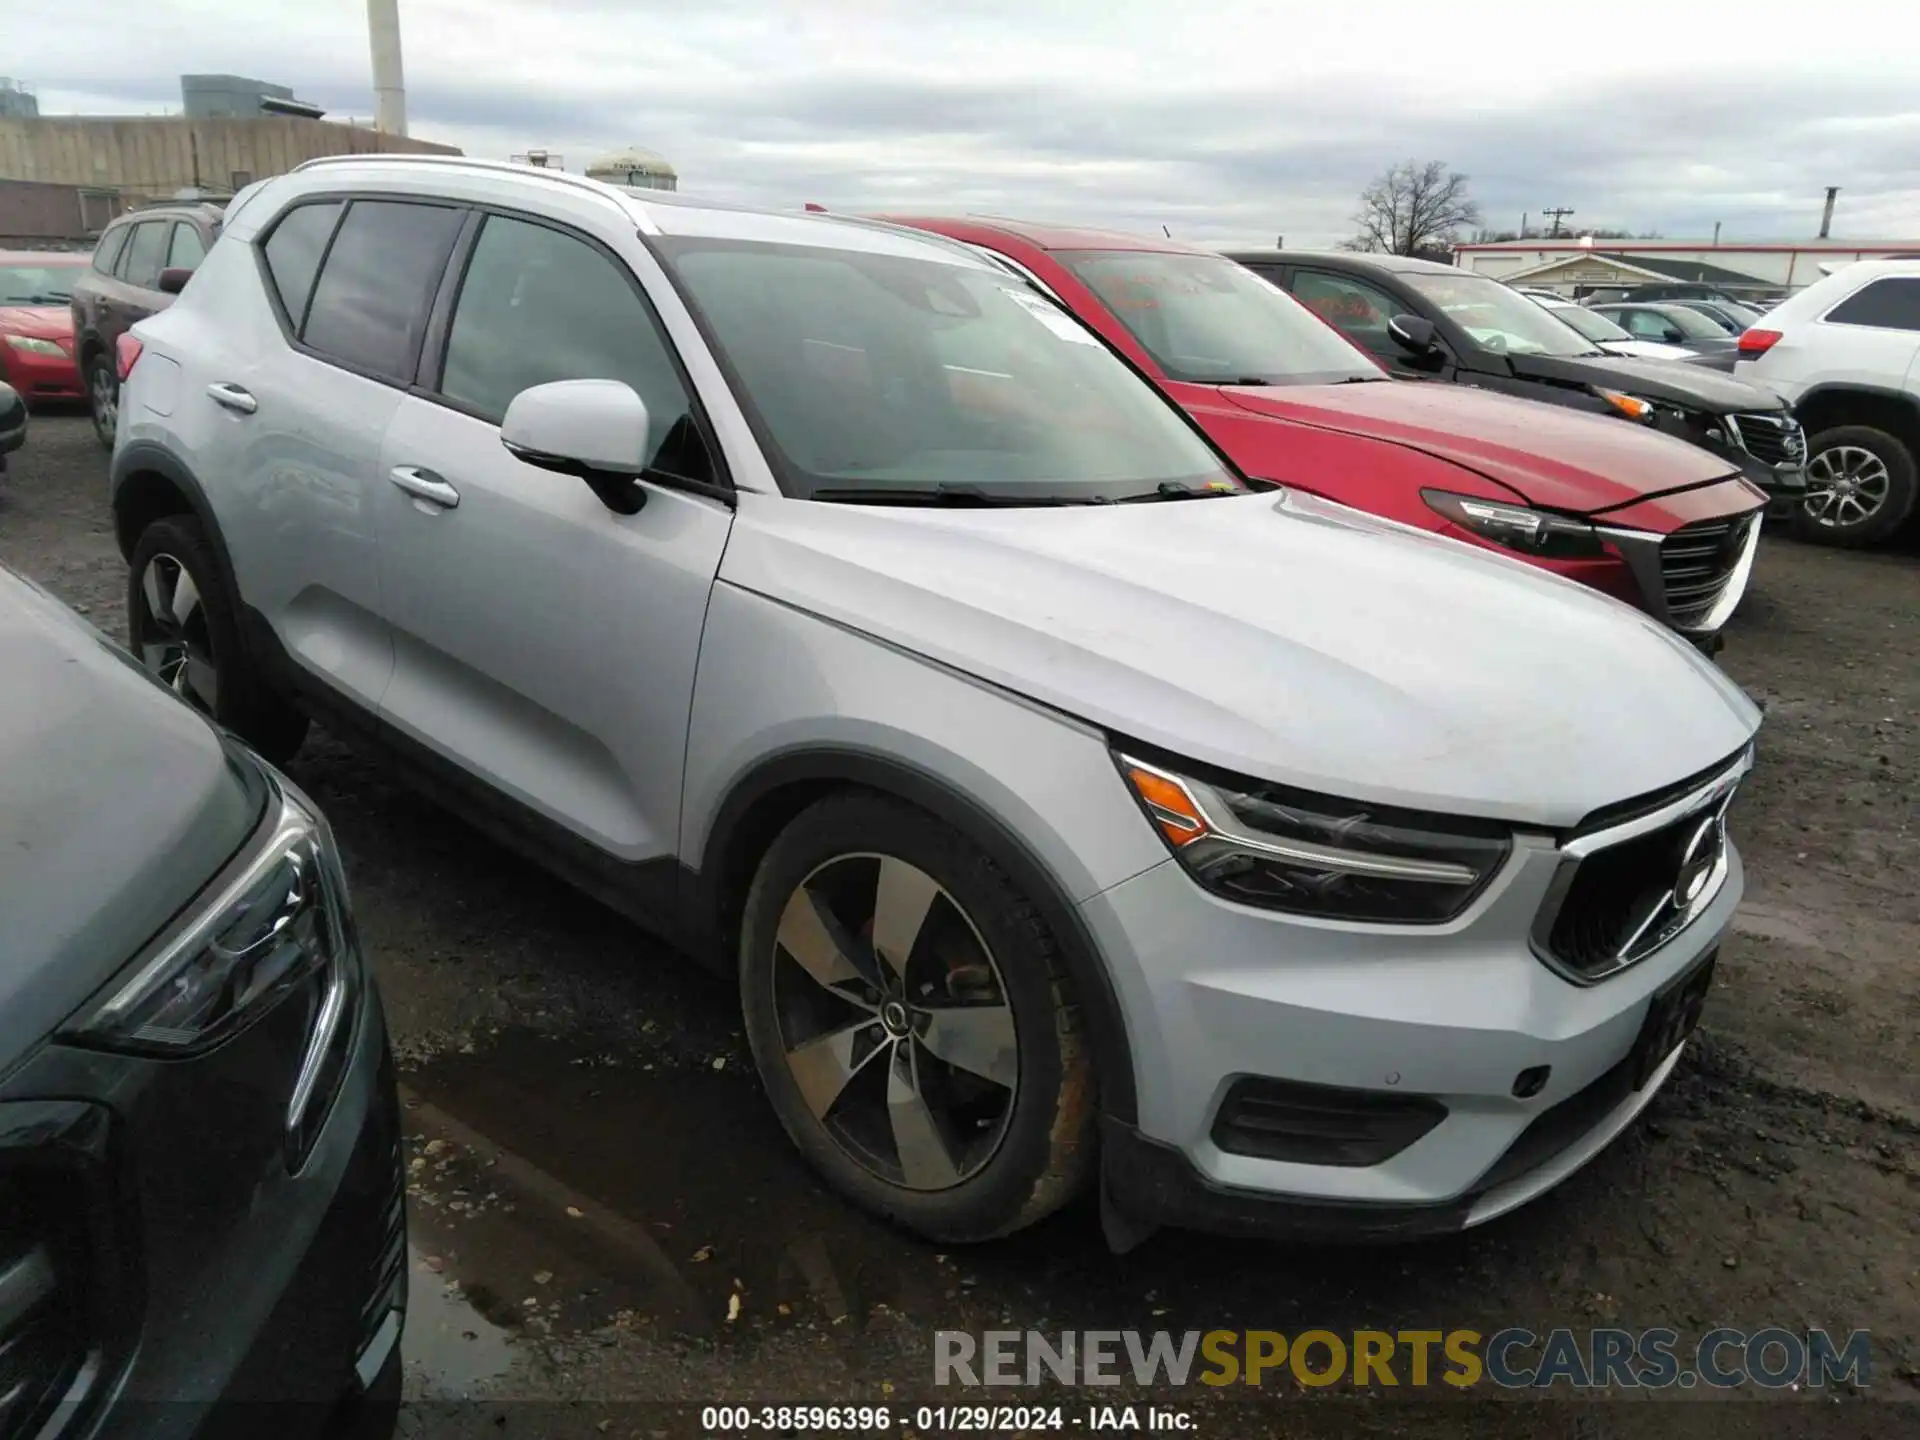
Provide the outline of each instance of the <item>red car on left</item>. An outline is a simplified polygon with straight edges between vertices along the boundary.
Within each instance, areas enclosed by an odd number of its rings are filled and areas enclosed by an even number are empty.
[[[0,381],[12,386],[28,402],[84,400],[86,395],[75,353],[74,332],[69,303],[72,283],[90,262],[89,254],[68,252],[0,251]]]

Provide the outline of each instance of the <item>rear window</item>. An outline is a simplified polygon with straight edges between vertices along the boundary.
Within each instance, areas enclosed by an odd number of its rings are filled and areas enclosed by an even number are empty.
[[[116,262],[124,245],[131,226],[123,225],[116,228],[109,228],[102,236],[93,255],[92,265],[95,270],[108,275],[114,271]]]
[[[298,206],[280,220],[262,247],[275,292],[289,323],[297,331],[304,318],[308,299],[326,246],[342,208],[339,201]]]
[[[350,367],[387,379],[408,380],[417,355],[429,307],[466,211],[454,207],[385,201],[355,201],[339,227],[314,288],[301,338],[307,346]]]
[[[1826,321],[1832,323],[1920,332],[1920,277],[1886,277],[1874,281],[1842,302],[1827,314]]]

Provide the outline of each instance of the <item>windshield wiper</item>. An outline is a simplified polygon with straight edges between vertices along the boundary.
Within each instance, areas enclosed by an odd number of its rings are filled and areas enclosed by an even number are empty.
[[[1161,481],[1153,491],[1125,497],[1116,503],[1138,503],[1163,500],[1200,500],[1245,493],[1240,490],[1224,490],[1207,487],[1189,486],[1176,481]]]
[[[929,487],[848,487],[815,489],[808,495],[811,500],[834,503],[971,508],[1026,507],[1110,503],[1100,496],[1035,492],[1025,494],[987,491],[979,486],[944,483]]]

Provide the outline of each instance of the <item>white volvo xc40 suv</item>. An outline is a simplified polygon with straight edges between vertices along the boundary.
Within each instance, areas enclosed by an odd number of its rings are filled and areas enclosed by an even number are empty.
[[[767,1095],[805,1157],[855,1202],[941,1240],[989,1238],[1032,1222],[1097,1180],[1117,1245],[1164,1225],[1385,1238],[1459,1229],[1525,1202],[1585,1163],[1643,1108],[1677,1063],[1742,884],[1723,816],[1750,758],[1758,712],[1718,670],[1639,612],[1497,556],[1243,479],[1151,385],[1045,297],[957,245],[872,222],[751,211],[474,160],[343,156],[247,189],[177,303],[133,332],[111,477],[134,645],[176,690],[276,757],[298,746],[309,716],[391,750],[457,811],[687,949],[731,968]]]

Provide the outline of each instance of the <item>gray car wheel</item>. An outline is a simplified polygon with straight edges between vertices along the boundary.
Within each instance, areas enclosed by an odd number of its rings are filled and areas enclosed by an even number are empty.
[[[1834,427],[1809,438],[1806,491],[1794,515],[1797,534],[1816,543],[1853,547],[1870,545],[1889,538],[1904,525],[1915,505],[1915,458],[1898,437],[1873,426]]]
[[[104,355],[97,354],[88,362],[86,373],[89,409],[96,436],[103,448],[112,449],[116,438],[119,396],[119,381],[112,360]]]
[[[822,801],[798,817],[770,847],[753,882],[743,918],[739,971],[749,1043],[773,1106],[798,1148],[835,1187],[870,1210],[943,1242],[981,1240],[1019,1229],[1067,1202],[1083,1182],[1092,1154],[1093,1086],[1075,1008],[1053,939],[1028,900],[979,849],[929,815],[886,797],[853,792]]]

